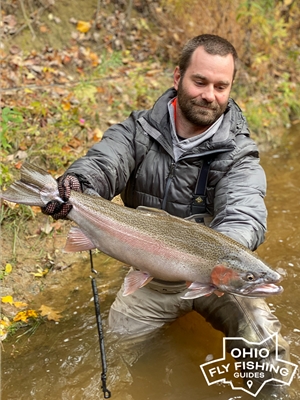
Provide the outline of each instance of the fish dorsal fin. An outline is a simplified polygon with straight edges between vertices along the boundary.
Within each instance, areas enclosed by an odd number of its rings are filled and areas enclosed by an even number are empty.
[[[153,278],[151,275],[146,272],[133,270],[135,271],[133,271],[129,272],[125,278],[124,283],[124,287],[123,296],[126,296],[133,293],[134,292],[138,289],[144,286],[152,280]]]
[[[169,216],[171,215],[167,212],[163,210],[150,207],[143,206],[139,206],[138,208],[137,206],[137,210],[148,214],[155,214],[163,216]]]
[[[77,252],[95,249],[96,247],[92,241],[81,231],[79,227],[75,226],[72,226],[69,232],[64,250],[66,252]]]

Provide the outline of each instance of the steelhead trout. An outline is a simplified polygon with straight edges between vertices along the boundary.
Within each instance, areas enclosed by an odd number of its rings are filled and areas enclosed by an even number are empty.
[[[96,248],[110,256],[135,268],[126,278],[124,295],[128,295],[146,284],[154,278],[166,281],[187,281],[188,289],[183,293],[182,298],[191,299],[214,293],[221,296],[224,292],[251,297],[262,297],[282,293],[283,287],[275,285],[281,280],[281,276],[265,264],[256,254],[230,238],[203,225],[172,216],[163,211],[144,207],[132,209],[119,205],[94,195],[72,191],[68,202],[73,206],[67,217],[78,225],[71,228],[66,245],[66,251],[82,251]],[[64,203],[59,194],[56,180],[49,174],[38,167],[25,162],[21,169],[21,179],[15,182],[0,195],[3,199],[20,204],[44,207],[51,199]]]

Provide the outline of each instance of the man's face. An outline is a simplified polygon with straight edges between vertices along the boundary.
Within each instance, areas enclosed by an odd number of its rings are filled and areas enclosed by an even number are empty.
[[[187,122],[197,126],[206,128],[213,124],[224,112],[227,106],[233,80],[234,68],[234,62],[231,54],[225,56],[211,55],[206,52],[203,47],[198,47],[194,52],[191,58],[190,64],[183,77],[180,74],[179,66],[175,68],[174,75],[174,86],[177,91],[179,111],[178,116],[184,118]]]

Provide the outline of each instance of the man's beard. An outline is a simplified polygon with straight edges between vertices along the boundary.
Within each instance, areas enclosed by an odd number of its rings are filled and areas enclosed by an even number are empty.
[[[179,83],[177,95],[177,101],[182,113],[187,120],[193,124],[204,127],[206,126],[208,127],[212,125],[225,111],[227,107],[227,103],[221,106],[215,101],[210,103],[203,99],[199,100],[194,98],[190,98],[186,93],[183,87],[181,78]]]

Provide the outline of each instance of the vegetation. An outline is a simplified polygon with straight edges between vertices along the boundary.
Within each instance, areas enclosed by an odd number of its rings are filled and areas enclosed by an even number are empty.
[[[172,84],[172,71],[181,48],[190,37],[203,33],[214,33],[227,38],[235,45],[241,60],[233,92],[233,96],[245,113],[254,136],[260,142],[278,143],[282,129],[300,120],[300,78],[299,48],[300,9],[297,0],[213,0],[209,2],[201,0],[131,0],[120,2],[109,0],[79,0],[67,3],[51,0],[2,0],[3,21],[0,33],[3,44],[0,52],[2,91],[1,103],[2,111],[0,123],[1,132],[0,183],[4,189],[15,179],[24,160],[29,159],[59,177],[70,163],[85,153],[87,148],[100,140],[107,127],[127,117],[132,110],[150,107],[159,95]],[[1,279],[7,289],[13,284],[10,278],[22,265],[23,260],[18,254],[18,246],[29,222],[41,218],[40,211],[6,203],[1,205],[2,242],[3,246]],[[24,309],[9,320],[1,319],[0,326],[4,331],[3,335],[30,320],[40,323],[40,314],[34,310],[28,314]],[[32,257],[43,260],[42,267],[29,275],[30,279],[44,279],[48,271],[45,267],[51,257],[31,249]],[[45,241],[49,234],[55,235],[63,230],[63,225],[48,222],[40,229],[36,240]],[[20,303],[7,301],[10,306]]]
[[[174,50],[173,45],[176,44],[175,54],[180,46],[199,29],[199,33],[205,32],[218,34],[227,38],[235,45],[241,61],[240,70],[237,77],[233,94],[246,115],[252,131],[262,140],[277,140],[278,128],[288,127],[292,121],[299,121],[300,113],[300,104],[299,100],[300,91],[299,78],[300,66],[299,53],[300,41],[299,37],[300,19],[299,3],[295,0],[233,0],[229,2],[218,0],[207,2],[194,0],[178,1],[165,0],[168,11],[169,31],[176,25],[173,36],[171,57],[174,58]],[[174,16],[179,16],[174,22]]]

